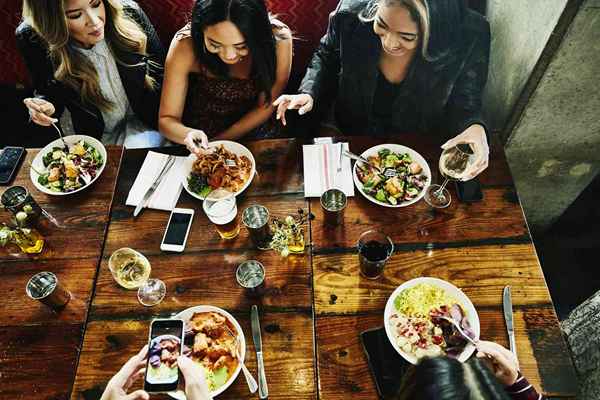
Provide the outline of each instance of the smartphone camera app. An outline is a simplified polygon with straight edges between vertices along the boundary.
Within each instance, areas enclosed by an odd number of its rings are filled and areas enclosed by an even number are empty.
[[[183,322],[180,320],[156,320],[152,324],[149,347],[148,362],[146,373],[146,389],[152,392],[158,392],[175,390],[178,384],[179,372],[177,364],[177,359],[181,353],[182,344]]]

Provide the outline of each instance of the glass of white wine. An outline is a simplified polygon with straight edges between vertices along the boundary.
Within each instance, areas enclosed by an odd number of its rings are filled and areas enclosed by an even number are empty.
[[[451,196],[449,192],[446,188],[447,184],[451,180],[459,181],[464,180],[463,174],[472,161],[474,154],[473,150],[469,144],[463,143],[447,149],[443,151],[439,161],[439,169],[441,174],[445,179],[442,185],[434,184],[429,186],[425,194],[424,199],[431,207],[438,208],[444,208],[449,206],[451,202]]]
[[[126,289],[138,289],[137,297],[140,303],[145,306],[152,306],[161,302],[166,294],[166,287],[163,281],[159,279],[150,279],[151,265],[145,256],[138,252],[130,248],[122,248],[115,251],[111,256],[108,263],[112,275],[116,282],[122,287]]]

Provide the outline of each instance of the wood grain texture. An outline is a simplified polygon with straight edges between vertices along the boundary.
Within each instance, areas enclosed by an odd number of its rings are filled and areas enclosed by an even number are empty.
[[[519,245],[466,247],[396,252],[391,258],[385,267],[383,276],[375,280],[364,279],[360,274],[358,255],[354,253],[350,254],[331,254],[314,256],[313,264],[314,272],[314,289],[315,313],[320,314],[326,313],[347,314],[383,310],[390,294],[400,285],[411,279],[424,276],[434,277],[448,281],[463,290],[476,306],[494,306],[502,304],[502,290],[505,285],[512,285],[513,304],[521,305],[551,304],[551,299],[532,244]]]
[[[313,326],[310,314],[292,313],[268,313],[261,315],[261,325],[265,367],[270,399],[316,399],[314,360]],[[98,399],[108,379],[132,356],[147,342],[149,321],[123,320],[119,321],[94,321],[88,325],[79,363],[72,399]],[[242,314],[233,314],[240,323],[246,337],[246,364],[252,374],[256,376],[256,361],[249,320],[249,309]],[[218,399],[243,399],[257,398],[256,394],[250,395],[242,372],[231,387],[221,395]],[[132,390],[142,386],[140,381]]]
[[[24,399],[49,400],[68,399],[75,374],[77,359],[82,333],[82,324],[64,324],[60,325],[32,326],[0,326],[0,342],[2,346],[0,353],[0,398],[18,400]]]
[[[268,309],[301,309],[308,310],[312,309],[310,264],[308,255],[296,255],[284,258],[274,251],[253,251],[234,251],[197,254],[168,254],[147,256],[152,268],[151,277],[159,278],[165,282],[167,289],[166,297],[160,304],[151,308],[145,307],[138,303],[135,290],[126,290],[118,286],[111,276],[106,257],[102,262],[96,288],[91,317],[95,319],[119,316],[153,315],[157,313],[177,312],[184,307],[197,304],[209,304],[231,310],[246,310],[255,302],[260,301]],[[235,272],[238,265],[247,259],[255,259],[262,263],[266,271],[266,293],[260,300],[248,298],[243,289],[236,281]]]
[[[322,399],[373,399],[377,397],[374,384],[360,340],[360,333],[369,329],[383,326],[383,313],[342,316],[319,316],[316,321],[320,393]],[[517,344],[522,372],[536,388],[546,394],[558,397],[573,397],[577,388],[571,365],[565,350],[564,343],[557,325],[554,310],[548,307],[532,308],[515,308],[515,324]],[[494,341],[508,347],[503,315],[501,308],[478,310],[480,319],[483,339]],[[527,322],[533,319],[547,321],[543,324],[544,336],[541,342],[536,330]],[[549,365],[553,368],[563,368],[563,373],[552,370],[550,374],[545,373]],[[551,377],[560,375],[561,379]],[[554,354],[551,349],[559,351]]]

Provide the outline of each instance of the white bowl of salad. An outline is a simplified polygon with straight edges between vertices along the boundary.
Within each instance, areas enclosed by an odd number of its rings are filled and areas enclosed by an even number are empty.
[[[98,140],[92,137],[84,135],[71,135],[63,137],[68,147],[68,151],[64,148],[64,144],[60,138],[46,145],[34,158],[30,172],[30,177],[35,187],[42,192],[51,195],[62,196],[76,193],[86,188],[98,179],[105,167],[107,159],[107,151],[103,144]]]
[[[420,200],[425,194],[427,188],[431,183],[431,171],[426,161],[419,153],[408,147],[397,144],[383,144],[369,148],[360,155],[378,168],[374,168],[359,161],[354,164],[353,171],[353,177],[355,185],[363,196],[373,203],[383,206],[395,208],[409,206]],[[386,176],[384,172],[394,172],[393,176]]]
[[[449,322],[439,317],[446,317],[451,318],[458,322],[464,332],[476,341],[480,335],[480,321],[476,310],[469,298],[459,289],[450,283],[440,279],[429,277],[421,277],[407,281],[394,290],[387,301],[384,313],[384,325],[388,339],[397,352],[410,363],[417,364],[419,360],[424,357],[448,356],[463,362],[467,360],[475,350],[474,346],[458,333],[457,329]]]

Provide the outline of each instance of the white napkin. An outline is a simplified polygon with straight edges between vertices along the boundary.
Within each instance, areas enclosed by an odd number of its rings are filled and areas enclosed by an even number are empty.
[[[337,172],[340,162],[340,153],[342,149],[346,150],[350,149],[348,143],[321,143],[323,144],[303,145],[304,181],[304,185],[305,197],[320,197],[324,191],[333,188],[341,190],[348,196],[354,196],[354,188],[351,164],[350,159],[344,156],[341,157],[341,171]]]
[[[175,207],[181,192],[183,186],[182,179],[185,173],[184,162],[187,157],[176,157],[176,160],[171,167],[144,207],[149,208],[170,211]],[[167,160],[169,155],[149,151],[139,172],[133,184],[126,201],[126,205],[133,206],[137,206],[142,199],[147,190],[151,187]]]

